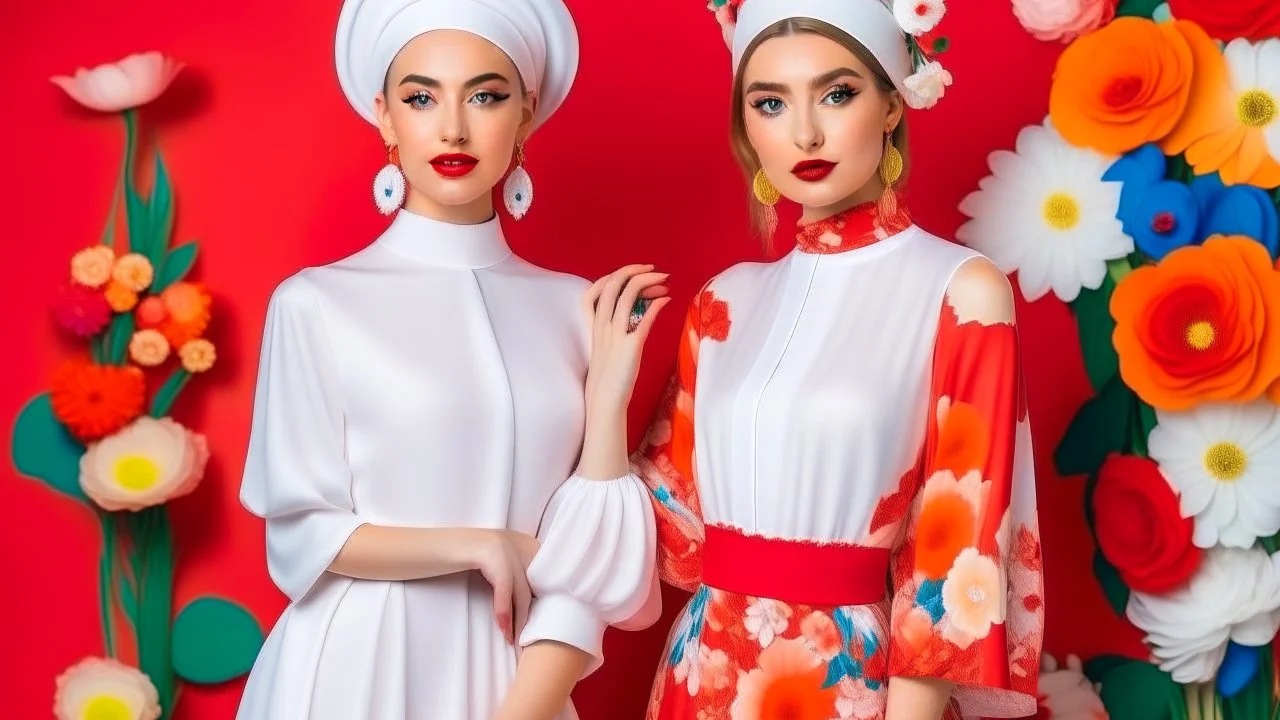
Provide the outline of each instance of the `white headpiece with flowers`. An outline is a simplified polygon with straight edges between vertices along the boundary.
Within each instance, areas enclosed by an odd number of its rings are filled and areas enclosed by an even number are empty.
[[[910,108],[925,109],[934,106],[952,82],[952,75],[922,47],[920,38],[933,31],[945,13],[945,0],[711,0],[709,6],[722,28],[725,41],[733,53],[733,65],[736,72],[744,51],[761,32],[779,21],[792,18],[809,18],[822,21],[840,29],[864,45],[881,64]],[[933,43],[932,52],[939,52],[946,47],[944,42]]]

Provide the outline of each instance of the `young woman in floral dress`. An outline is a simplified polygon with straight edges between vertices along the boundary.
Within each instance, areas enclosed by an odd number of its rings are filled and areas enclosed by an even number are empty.
[[[894,188],[902,173],[903,106],[929,107],[951,80],[939,64],[927,62],[910,36],[929,30],[943,10],[938,0],[921,0],[890,9],[877,0],[744,0],[718,8],[734,58],[733,140],[761,203],[776,202],[778,194],[804,206],[795,249],[774,263],[741,263],[713,279],[693,301],[682,336],[676,375],[633,466],[652,490],[658,515],[661,577],[694,594],[671,633],[648,708],[649,719],[818,720],[845,719],[934,720],[941,717],[1020,717],[1034,714],[1043,622],[1041,570],[1031,451],[1010,286],[1003,274],[975,252],[915,227]]]

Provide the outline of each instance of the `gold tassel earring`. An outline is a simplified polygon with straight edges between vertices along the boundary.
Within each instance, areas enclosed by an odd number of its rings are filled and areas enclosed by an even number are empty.
[[[777,214],[774,207],[780,199],[780,193],[772,183],[762,168],[754,176],[752,185],[753,195],[762,207],[765,220],[766,232],[770,238],[774,235],[777,225]]]
[[[896,182],[900,179],[904,169],[904,160],[901,153],[892,142],[892,132],[885,134],[885,145],[878,171],[884,187],[883,191],[877,202],[877,213],[879,217],[886,221],[898,213],[899,207],[897,194],[893,187]]]

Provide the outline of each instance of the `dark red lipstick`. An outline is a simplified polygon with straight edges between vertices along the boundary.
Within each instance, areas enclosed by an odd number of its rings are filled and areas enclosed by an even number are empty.
[[[807,160],[799,162],[792,168],[791,172],[800,179],[807,182],[817,182],[827,177],[834,168],[837,163],[819,159]]]
[[[478,159],[470,155],[458,153],[438,155],[429,162],[436,172],[443,177],[451,179],[460,178],[470,173],[478,163]]]

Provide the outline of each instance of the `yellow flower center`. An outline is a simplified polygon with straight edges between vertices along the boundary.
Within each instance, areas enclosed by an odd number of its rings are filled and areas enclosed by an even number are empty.
[[[85,707],[83,716],[84,720],[131,720],[134,716],[127,703],[117,697],[108,695],[100,695],[91,699]]]
[[[133,491],[143,491],[152,487],[159,481],[161,473],[159,467],[152,459],[145,456],[134,455],[121,457],[115,464],[115,477],[118,484],[125,489]]]
[[[1240,122],[1246,126],[1255,128],[1267,126],[1275,119],[1280,111],[1276,98],[1266,91],[1258,89],[1254,89],[1245,92],[1237,99],[1236,113]]]
[[[1217,480],[1221,482],[1234,481],[1242,475],[1248,465],[1248,459],[1244,450],[1235,443],[1223,441],[1215,444],[1206,451],[1204,458],[1204,464],[1207,471]]]
[[[1080,219],[1081,210],[1079,202],[1071,195],[1059,192],[1051,195],[1046,199],[1043,208],[1043,214],[1046,221],[1051,227],[1060,230],[1067,230],[1077,225]]]
[[[1212,346],[1216,338],[1216,332],[1212,324],[1206,321],[1198,321],[1193,323],[1187,328],[1186,335],[1186,341],[1193,348],[1201,351],[1206,350]]]

